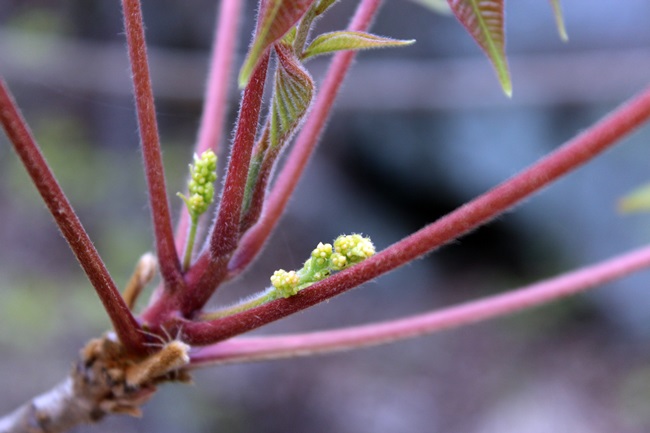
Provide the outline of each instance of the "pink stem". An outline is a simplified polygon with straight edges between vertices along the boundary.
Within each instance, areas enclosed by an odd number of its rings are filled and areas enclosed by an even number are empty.
[[[167,288],[175,291],[183,287],[183,280],[180,263],[174,241],[168,200],[165,183],[165,178],[158,132],[154,102],[147,57],[142,15],[139,0],[123,0],[122,2],[129,55],[132,71],[140,134],[154,228],[156,247],[160,269]]]
[[[646,268],[650,266],[650,246],[593,265],[502,294],[496,295],[431,312],[400,319],[347,328],[309,333],[263,337],[242,338],[225,341],[199,350],[191,355],[191,366],[202,367],[216,364],[273,359],[311,355],[378,345],[463,326],[524,310],[582,292]]]
[[[89,279],[105,308],[120,340],[129,351],[142,354],[146,337],[139,331],[139,325],[121,296],[102,260],[47,163],[29,130],[3,80],[0,80],[0,120],[16,152],[20,158],[60,230]]]
[[[470,202],[359,264],[323,280],[303,290],[297,295],[287,299],[279,299],[235,315],[213,321],[188,323],[181,320],[176,321],[182,326],[185,337],[193,344],[209,344],[238,335],[312,306],[360,285],[432,251],[489,221],[555,180],[586,162],[613,145],[625,135],[635,129],[650,117],[650,88],[646,88],[642,93],[618,108],[584,132],[524,171]]]
[[[217,29],[213,43],[213,50],[207,88],[195,151],[199,155],[210,148],[218,154],[220,135],[223,130],[224,121],[228,106],[227,99],[233,60],[235,51],[241,4],[241,0],[222,0],[220,7]],[[177,251],[183,251],[187,240],[190,221],[189,214],[183,206],[176,233],[176,243]]]
[[[356,53],[352,50],[336,54],[327,73],[312,109],[275,183],[259,220],[241,239],[240,244],[229,265],[231,276],[237,275],[253,261],[276,226],[317,144],[323,130],[336,97]],[[381,0],[362,0],[348,28],[349,30],[362,31],[368,29],[381,3]]]

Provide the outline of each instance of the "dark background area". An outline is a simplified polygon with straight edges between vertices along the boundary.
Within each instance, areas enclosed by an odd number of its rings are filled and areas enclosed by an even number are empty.
[[[329,242],[342,233],[360,232],[369,235],[381,250],[519,171],[579,132],[646,85],[650,63],[650,4],[644,0],[564,2],[570,41],[566,45],[558,39],[549,2],[510,2],[507,6],[507,44],[514,84],[513,99],[504,97],[488,62],[453,17],[434,14],[407,0],[387,0],[373,28],[374,33],[418,41],[411,47],[361,53],[353,68],[319,148],[283,220],[261,258],[243,278],[221,289],[214,303],[228,302],[266,287],[273,270],[298,268],[318,241]],[[196,372],[194,386],[166,386],[146,407],[143,420],[115,416],[98,425],[78,428],[78,432],[325,432],[631,432],[650,431],[650,325],[648,274],[639,274],[565,301],[506,318],[382,347],[310,358],[221,367]],[[118,284],[123,286],[139,256],[153,248],[119,2],[3,0],[0,4],[0,67],[53,168]],[[491,224],[431,255],[334,300],[258,331],[264,333],[322,329],[404,316],[503,291],[589,263],[646,243],[650,236],[649,215],[619,215],[616,201],[648,179],[648,127]],[[0,139],[0,385],[0,412],[4,413],[63,378],[82,344],[109,326],[104,312],[3,135]],[[173,195],[182,188],[197,129],[217,2],[150,0],[143,3],[170,198],[176,214],[182,204]],[[319,22],[317,30],[343,29],[356,3],[344,0]],[[239,65],[254,21],[254,4],[249,1],[242,25]],[[322,77],[327,58],[308,64],[316,79]],[[232,84],[232,106],[237,107],[238,90]]]

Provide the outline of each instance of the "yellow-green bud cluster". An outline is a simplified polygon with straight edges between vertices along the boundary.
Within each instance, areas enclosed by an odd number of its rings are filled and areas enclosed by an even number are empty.
[[[189,197],[178,194],[187,204],[190,214],[195,217],[207,211],[213,201],[215,193],[214,183],[217,177],[216,172],[216,166],[217,158],[212,150],[207,150],[201,154],[201,156],[194,155],[194,164],[189,164],[191,179],[188,186]]]
[[[271,278],[271,283],[275,288],[283,297],[287,298],[294,295],[298,292],[298,288],[300,280],[296,272],[294,271],[286,271],[282,269],[275,271]]]
[[[299,271],[289,271],[279,270],[275,272],[271,278],[272,285],[276,288],[280,295],[286,298],[294,295],[304,288],[329,276],[332,271],[339,271],[359,262],[375,254],[375,249],[370,239],[357,234],[352,235],[341,235],[334,241],[334,245],[320,243],[312,252],[310,257]]]
[[[365,238],[358,234],[354,234],[350,235],[340,235],[334,242],[334,250],[337,252],[331,256],[332,270],[340,270],[352,265],[358,263],[375,254],[375,250],[374,246],[369,238]]]

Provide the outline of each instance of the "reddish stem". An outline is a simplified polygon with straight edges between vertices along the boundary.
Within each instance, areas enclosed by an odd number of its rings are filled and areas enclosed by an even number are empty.
[[[524,310],[582,292],[646,268],[650,267],[650,246],[596,264],[502,294],[491,296],[435,311],[405,318],[340,329],[308,333],[263,337],[240,338],[222,342],[202,349],[192,354],[191,364],[197,368],[217,364],[274,359],[318,354],[383,344],[467,325]]]
[[[180,262],[175,245],[172,228],[170,212],[165,183],[165,178],[152,89],[148,64],[141,8],[139,0],[123,0],[122,2],[128,49],[132,72],[140,135],[154,229],[156,247],[161,273],[168,289],[176,291],[184,286]]]
[[[333,104],[349,68],[356,54],[354,51],[345,51],[335,55],[329,68],[313,107],[275,183],[267,201],[260,219],[241,239],[240,244],[229,265],[231,276],[237,275],[253,261],[276,226],[315,148],[319,138],[324,128]],[[381,3],[381,0],[362,0],[348,28],[353,31],[364,31],[368,29]]]
[[[258,142],[253,152],[259,151],[263,156],[261,160],[260,165],[255,184],[251,192],[251,196],[249,208],[242,216],[240,227],[240,232],[244,233],[254,225],[260,217],[262,212],[266,196],[269,181],[277,158],[282,150],[282,146],[275,146],[268,148],[270,131],[268,120],[263,131],[262,136]]]
[[[4,82],[0,79],[0,119],[8,137],[63,235],[96,291],[107,312],[119,339],[130,352],[142,354],[146,336],[139,331],[140,327],[123,299],[97,251],[39,149]]]
[[[245,90],[232,149],[216,222],[211,235],[208,250],[213,260],[232,253],[236,247],[239,239],[239,226],[241,211],[250,161],[258,127],[264,87],[269,57],[268,52],[260,62]]]
[[[235,315],[209,322],[183,323],[184,336],[193,344],[210,344],[254,329],[329,299],[409,262],[453,240],[487,222],[560,177],[583,164],[608,148],[640,125],[650,117],[650,87],[639,95],[617,109],[578,136],[521,173],[436,221],[361,263],[332,276],[305,289],[294,297],[277,300]]]
[[[208,247],[191,267],[186,276],[187,286],[185,290],[174,294],[162,294],[158,300],[142,314],[143,319],[152,324],[157,324],[175,310],[179,310],[183,316],[188,317],[197,310],[203,307],[216,288],[224,279],[227,269],[227,263],[238,242],[241,210],[250,159],[258,124],[269,57],[267,53],[255,70],[244,92],[230,160],[216,221],[211,234]]]
[[[195,148],[195,153],[199,155],[211,148],[217,155],[219,150],[219,142],[227,109],[227,99],[231,73],[237,38],[237,32],[242,0],[222,0],[220,7],[218,21],[213,44],[213,50],[202,116]],[[183,206],[176,233],[176,243],[177,251],[182,252],[187,241],[190,221],[189,214]]]

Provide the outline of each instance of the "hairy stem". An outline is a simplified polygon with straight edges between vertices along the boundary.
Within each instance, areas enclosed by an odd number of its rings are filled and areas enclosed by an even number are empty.
[[[187,288],[182,292],[171,294],[162,294],[141,316],[149,324],[158,324],[178,309],[183,316],[188,317],[203,307],[216,288],[223,280],[227,270],[227,264],[232,252],[236,248],[239,237],[239,223],[250,159],[258,124],[269,57],[266,55],[254,72],[249,83],[244,91],[230,160],[217,217],[206,249],[194,263],[186,274]]]
[[[210,311],[209,313],[202,314],[199,319],[202,320],[210,320],[225,317],[256,307],[270,301],[278,298],[278,291],[274,288],[270,288],[262,292],[261,292],[230,306],[224,307],[214,311]]]
[[[311,355],[383,344],[459,327],[525,310],[576,294],[650,267],[650,247],[645,247],[590,266],[504,293],[426,313],[400,319],[341,329],[309,333],[263,337],[254,337],[234,339],[201,349],[191,356],[191,365],[198,367],[226,363],[253,361]]]
[[[242,0],[222,0],[220,5],[217,26],[213,43],[213,47],[206,92],[195,151],[196,155],[200,155],[205,151],[212,148],[216,155],[219,150],[219,143],[228,106],[227,99],[231,75],[232,64],[235,52]],[[187,242],[188,230],[190,223],[189,213],[182,211],[176,232],[176,245],[178,251],[182,251]]]
[[[208,247],[200,258],[209,261],[206,271],[202,274],[191,298],[185,298],[191,302],[183,302],[183,312],[191,312],[202,307],[225,276],[228,260],[237,246],[240,238],[240,220],[252,151],[254,145],[258,127],[269,57],[267,52],[254,72],[244,92],[238,121],[222,194],[216,220],[210,236]],[[188,277],[188,281],[192,281],[195,274],[191,273]]]
[[[186,323],[181,320],[184,334],[192,344],[210,344],[259,327],[324,301],[364,283],[422,256],[488,222],[539,190],[603,152],[647,120],[650,116],[650,87],[560,148],[519,174],[447,215],[432,223],[359,264],[312,285],[291,298],[277,300],[238,314],[211,322],[199,323]]]
[[[154,229],[156,248],[161,273],[167,288],[176,291],[183,287],[183,281],[180,262],[174,241],[161,152],[153,95],[147,57],[142,14],[139,0],[123,0],[122,2],[129,57],[131,65],[140,136]]]
[[[238,248],[229,264],[229,273],[234,276],[240,273],[253,261],[276,226],[317,144],[323,130],[336,97],[356,53],[352,50],[335,54],[310,113],[273,187],[260,218],[256,224],[248,230],[241,240]],[[363,31],[368,29],[381,4],[381,0],[362,0],[348,28],[352,31]]]
[[[140,327],[119,292],[106,267],[60,186],[30,132],[3,80],[0,80],[0,119],[9,139],[60,230],[89,279],[105,308],[120,340],[130,351],[139,353],[143,352],[144,335],[139,332]]]

